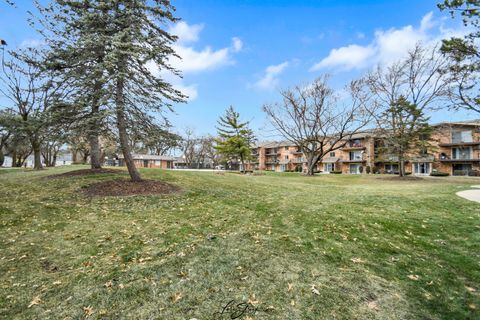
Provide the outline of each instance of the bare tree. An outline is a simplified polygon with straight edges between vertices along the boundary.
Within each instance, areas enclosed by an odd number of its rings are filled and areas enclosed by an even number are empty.
[[[9,100],[13,106],[7,109],[12,111],[19,116],[22,121],[22,125],[20,129],[27,136],[30,141],[34,155],[34,169],[42,169],[41,154],[41,146],[45,130],[50,124],[50,116],[49,112],[54,105],[59,104],[59,102],[67,93],[64,84],[57,82],[52,74],[43,72],[37,65],[31,62],[37,59],[39,53],[35,50],[31,49],[24,53],[20,59],[15,52],[8,62],[3,60],[0,93]]]
[[[328,84],[328,75],[316,79],[312,84],[303,87],[299,86],[281,91],[282,103],[266,104],[263,108],[274,128],[285,138],[298,146],[306,157],[307,163],[307,175],[313,175],[317,164],[330,152],[343,147],[352,136],[362,130],[369,124],[371,116],[366,110],[366,105],[369,97],[365,89],[365,84],[362,80],[352,81],[346,89],[349,94],[348,102],[340,103],[338,97]]]
[[[418,43],[404,59],[385,67],[379,66],[367,75],[366,80],[369,86],[376,111],[372,113],[379,132],[389,142],[390,148],[387,147],[385,151],[397,157],[399,162],[399,175],[403,176],[405,172],[405,161],[408,161],[407,155],[425,148],[418,148],[419,144],[411,141],[422,141],[428,129],[425,122],[429,119],[424,115],[430,110],[438,108],[451,97],[451,78],[447,72],[448,60],[438,52],[436,47],[432,48],[427,48]]]

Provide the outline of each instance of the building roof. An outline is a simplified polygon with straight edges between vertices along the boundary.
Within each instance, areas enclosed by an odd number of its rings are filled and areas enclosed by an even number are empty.
[[[161,160],[172,161],[177,159],[175,157],[159,155],[138,154],[132,154],[132,158],[135,160]],[[121,153],[119,156],[119,159],[124,159],[124,157]]]
[[[473,120],[460,121],[444,122],[443,122],[431,125],[435,127],[438,126],[480,126],[480,119],[475,119]]]

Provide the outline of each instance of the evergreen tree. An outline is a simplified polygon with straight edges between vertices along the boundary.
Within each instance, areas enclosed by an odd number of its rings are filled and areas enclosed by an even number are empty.
[[[218,125],[217,130],[219,138],[217,141],[216,150],[227,160],[240,160],[242,173],[245,171],[245,161],[251,159],[251,150],[252,144],[255,140],[253,132],[248,126],[250,122],[240,122],[240,114],[234,110],[235,109],[231,106],[226,110],[226,114],[217,121]]]
[[[429,118],[425,116],[424,112],[414,104],[410,103],[405,97],[401,96],[392,103],[390,107],[381,114],[380,118],[383,124],[379,130],[380,135],[384,137],[384,144],[385,142],[384,152],[397,157],[399,165],[399,176],[405,176],[405,163],[410,155],[418,155],[425,156],[430,146],[428,142],[433,129],[428,123]]]
[[[478,112],[480,112],[480,89],[479,85],[480,81],[480,1],[476,0],[445,0],[437,5],[442,10],[448,10],[454,18],[455,14],[460,14],[463,22],[471,31],[462,38],[454,37],[444,40],[440,49],[445,56],[449,57],[452,63],[450,70],[454,78],[456,85],[456,89],[452,95],[455,108],[459,107]]]

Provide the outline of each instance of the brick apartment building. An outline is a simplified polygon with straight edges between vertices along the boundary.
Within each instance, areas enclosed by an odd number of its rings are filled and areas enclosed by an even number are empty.
[[[416,175],[428,175],[433,171],[447,172],[452,175],[473,175],[480,174],[480,120],[470,121],[434,124],[434,130],[430,142],[431,146],[426,154],[410,154],[406,163],[406,172]],[[339,171],[346,174],[357,174],[370,172],[389,173],[397,173],[399,164],[397,157],[383,153],[382,138],[375,134],[375,130],[356,134],[341,148],[331,152],[318,164],[317,171],[324,173]],[[253,150],[254,160],[248,164],[251,169],[274,171],[282,172],[287,171],[306,171],[306,158],[296,145],[287,141],[279,142],[267,142],[258,144]]]

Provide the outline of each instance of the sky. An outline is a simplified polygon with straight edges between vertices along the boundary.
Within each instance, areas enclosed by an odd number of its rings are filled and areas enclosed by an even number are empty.
[[[175,25],[165,26],[173,33],[180,37],[174,48],[183,60],[172,59],[171,64],[184,73],[181,79],[151,68],[189,96],[187,103],[175,105],[175,112],[167,114],[176,131],[182,133],[187,127],[192,129],[199,135],[216,133],[216,122],[230,104],[240,113],[242,119],[248,120],[260,140],[267,140],[276,136],[261,109],[263,104],[278,101],[280,89],[299,84],[303,85],[326,73],[331,75],[330,83],[333,88],[341,90],[349,81],[360,77],[377,64],[388,64],[400,58],[418,42],[433,43],[447,37],[465,32],[459,19],[451,19],[448,13],[439,11],[436,6],[437,1],[425,0],[364,0],[360,1],[332,0],[305,0],[301,1],[285,0],[245,0],[241,1],[225,0],[171,0],[176,9],[176,16],[182,19]],[[27,23],[27,10],[34,10],[31,1],[17,0],[16,7],[10,7],[0,0],[0,34],[8,43],[9,50],[21,46],[38,45],[42,40]],[[464,111],[456,112],[443,110],[430,114],[432,122],[475,119],[477,115]]]

